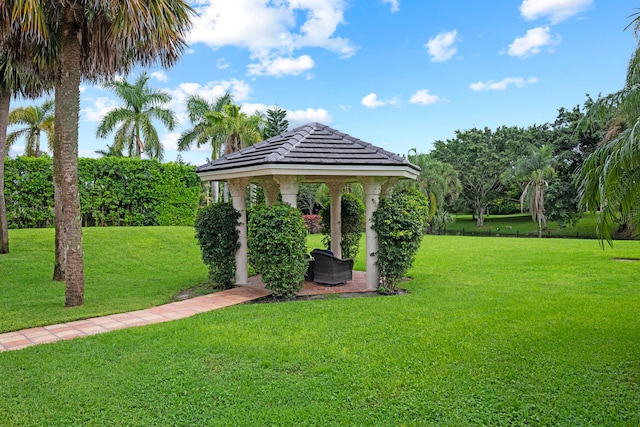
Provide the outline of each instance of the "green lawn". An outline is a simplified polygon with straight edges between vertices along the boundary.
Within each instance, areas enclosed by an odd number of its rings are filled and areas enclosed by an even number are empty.
[[[143,227],[109,228],[92,227],[83,229],[83,240],[85,260],[85,303],[84,307],[64,308],[64,283],[51,281],[53,271],[54,251],[54,229],[36,229],[10,230],[10,254],[0,256],[0,298],[1,302],[0,333],[13,330],[144,308],[167,303],[179,290],[207,282],[207,270],[202,261],[193,228],[185,227]]]
[[[532,220],[530,214],[524,213],[525,214],[502,215],[489,215],[484,217],[484,227],[478,228],[476,219],[473,219],[471,215],[454,215],[455,221],[447,226],[448,233],[461,234],[487,234],[509,236],[518,235],[524,237],[537,237],[537,223]],[[550,221],[547,224],[548,229],[543,232],[545,237],[595,238],[596,238],[596,216],[592,214],[584,214],[576,225],[569,225],[564,228],[560,228],[556,222]]]
[[[638,426],[640,422],[640,263],[613,261],[613,257],[640,258],[640,242],[614,242],[614,248],[602,250],[597,241],[560,239],[523,239],[426,236],[411,273],[413,280],[403,284],[411,293],[392,297],[343,298],[235,306],[181,320],[0,354],[0,425],[185,425],[443,425],[607,425]],[[87,289],[87,298],[97,299],[101,271],[90,265],[100,260],[98,253],[119,253],[104,245],[87,244],[87,271],[93,290]],[[34,239],[39,231],[18,231],[11,234],[13,257],[22,257],[11,266],[24,270],[33,262],[30,246],[17,243],[24,236]],[[194,245],[190,229],[175,229],[174,251],[189,252]],[[125,228],[104,231],[114,244],[130,232]],[[0,257],[2,293],[6,294],[4,276],[7,261]],[[160,270],[167,260],[146,250]],[[156,229],[139,229],[142,242]],[[130,261],[119,268],[132,270],[138,263]],[[29,292],[28,300],[39,300],[40,292]],[[200,262],[194,249],[195,261],[182,260],[195,266]],[[174,291],[158,291],[165,299]],[[90,241],[90,230],[85,230],[86,241]],[[136,284],[130,281],[122,292]],[[135,254],[136,239],[130,241]],[[125,273],[112,270],[114,277]]]

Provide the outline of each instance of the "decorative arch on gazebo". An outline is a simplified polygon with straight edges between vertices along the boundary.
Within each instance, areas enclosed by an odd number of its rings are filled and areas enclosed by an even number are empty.
[[[378,206],[380,195],[390,190],[399,179],[417,179],[420,169],[404,158],[319,123],[310,123],[225,156],[197,168],[197,174],[204,181],[226,181],[229,185],[234,208],[242,214],[239,222],[240,246],[236,253],[236,285],[248,284],[248,271],[246,213],[246,188],[251,183],[259,185],[263,188],[267,205],[274,204],[280,192],[282,201],[296,207],[297,203],[298,185],[303,182],[316,183],[325,183],[329,188],[331,200],[331,249],[337,257],[341,257],[341,196],[346,183],[361,182],[365,195],[366,231],[366,273],[367,289],[376,290],[379,277],[377,265],[378,237],[372,227],[372,216]]]

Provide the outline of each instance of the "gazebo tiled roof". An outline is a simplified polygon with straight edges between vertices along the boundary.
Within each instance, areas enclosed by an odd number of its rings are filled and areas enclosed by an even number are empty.
[[[224,180],[230,177],[256,177],[270,175],[287,175],[294,174],[308,177],[333,175],[348,176],[394,176],[406,178],[413,178],[419,174],[419,167],[413,165],[406,159],[385,150],[319,123],[310,123],[225,156],[197,168],[198,175],[203,179]]]

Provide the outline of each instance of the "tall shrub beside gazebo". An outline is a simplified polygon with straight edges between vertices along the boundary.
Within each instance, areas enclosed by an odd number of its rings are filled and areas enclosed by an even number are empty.
[[[330,190],[331,222],[331,250],[336,256],[341,257],[341,230],[340,217],[341,197],[345,184],[355,182],[362,184],[365,193],[366,269],[367,289],[376,290],[379,279],[377,263],[378,237],[372,226],[373,214],[377,208],[381,194],[389,191],[399,179],[417,179],[420,169],[402,157],[319,123],[310,123],[225,156],[197,168],[198,176],[204,181],[225,181],[229,184],[234,208],[240,212],[238,227],[240,245],[236,253],[236,268],[235,281],[236,285],[248,284],[247,225],[245,196],[247,187],[251,182],[263,188],[267,205],[275,204],[279,192],[283,202],[295,207],[299,184],[304,182],[325,183]]]

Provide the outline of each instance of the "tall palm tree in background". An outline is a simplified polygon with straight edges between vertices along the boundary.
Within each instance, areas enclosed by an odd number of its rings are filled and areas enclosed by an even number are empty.
[[[4,162],[8,153],[7,132],[9,121],[10,103],[12,96],[17,95],[32,98],[38,97],[51,88],[51,83],[39,78],[31,66],[27,67],[17,64],[5,53],[0,53],[0,60],[0,254],[9,253],[8,225],[4,187]],[[11,40],[4,38],[0,38],[0,52],[8,51],[6,44]],[[0,7],[0,17],[3,11]]]
[[[447,216],[446,207],[457,200],[462,191],[462,185],[459,178],[458,172],[449,164],[435,159],[428,154],[418,153],[413,149],[414,154],[409,153],[408,160],[421,168],[420,175],[415,183],[425,195],[429,198],[430,204],[430,209],[428,222],[431,223],[432,219],[439,213],[439,217],[443,218]]]
[[[233,104],[233,97],[228,91],[211,102],[197,95],[190,96],[187,100],[187,111],[192,127],[184,131],[181,135],[177,143],[179,151],[185,151],[189,150],[194,141],[199,149],[203,145],[211,144],[211,161],[218,158],[224,145],[224,135],[220,134],[215,126],[207,119],[206,115],[216,112],[221,113],[225,105]],[[214,181],[211,185],[211,194],[214,203],[218,201],[219,189],[218,181]]]
[[[185,40],[193,10],[184,0],[133,0],[125,2],[110,0],[80,0],[69,2],[54,0],[6,0],[0,3],[0,43],[4,55],[16,63],[36,63],[35,71],[48,70],[54,74],[55,100],[55,115],[53,151],[56,239],[56,264],[54,268],[54,280],[64,277],[66,284],[66,306],[82,305],[84,300],[84,270],[81,221],[78,182],[78,132],[81,79],[96,82],[128,71],[135,63],[145,67],[157,62],[165,67],[175,64],[186,46]],[[34,55],[33,45],[51,53],[39,56]]]
[[[224,144],[224,136],[219,133],[217,129],[205,115],[213,113],[222,113],[225,105],[233,104],[233,96],[227,92],[211,102],[197,95],[193,95],[188,98],[186,103],[188,116],[193,127],[183,131],[177,143],[179,151],[185,151],[189,150],[195,141],[197,149],[205,145],[211,145],[211,161],[216,159],[220,156],[221,149]]]
[[[553,166],[555,160],[553,154],[551,146],[542,146],[544,147],[534,149],[529,156],[522,158],[516,163],[515,170],[516,176],[520,178],[525,184],[523,191],[520,198],[521,210],[524,210],[525,204],[528,208],[533,220],[537,222],[538,226],[538,237],[542,237],[542,229],[546,227],[546,219],[544,201],[544,190],[548,185],[548,181],[555,173]]]
[[[175,115],[171,110],[161,107],[171,101],[171,96],[164,91],[151,88],[148,84],[149,76],[143,71],[133,84],[125,80],[115,80],[105,83],[102,87],[112,90],[125,105],[109,111],[99,124],[95,135],[100,138],[105,138],[117,128],[112,148],[113,152],[121,152],[126,149],[130,157],[141,157],[142,152],[146,152],[150,159],[163,160],[163,148],[153,121],[158,120],[169,130],[173,130],[176,123]]]
[[[237,151],[247,146],[252,145],[262,140],[262,135],[261,131],[264,125],[264,120],[260,114],[256,113],[250,116],[240,111],[241,107],[234,104],[228,104],[223,106],[222,111],[205,113],[205,117],[209,122],[213,130],[224,142],[224,155],[229,154]]]
[[[640,138],[638,134],[640,129],[640,43],[629,61],[624,87],[619,91],[600,98],[594,102],[580,126],[588,129],[591,124],[603,119],[608,120],[608,132],[594,152],[584,161],[577,174],[580,203],[585,210],[596,211],[601,210],[597,224],[597,235],[611,244],[613,233],[621,221],[637,232],[640,228]],[[640,11],[629,26],[634,25],[636,38],[639,39],[640,21]]]
[[[41,134],[44,133],[47,137],[48,143],[51,149],[54,133],[54,104],[53,100],[46,100],[43,104],[25,107],[20,107],[10,111],[8,121],[9,126],[24,125],[25,127],[15,130],[7,135],[7,149],[11,147],[15,142],[21,138],[25,138],[26,142],[25,155],[31,157],[40,157],[41,153]]]

